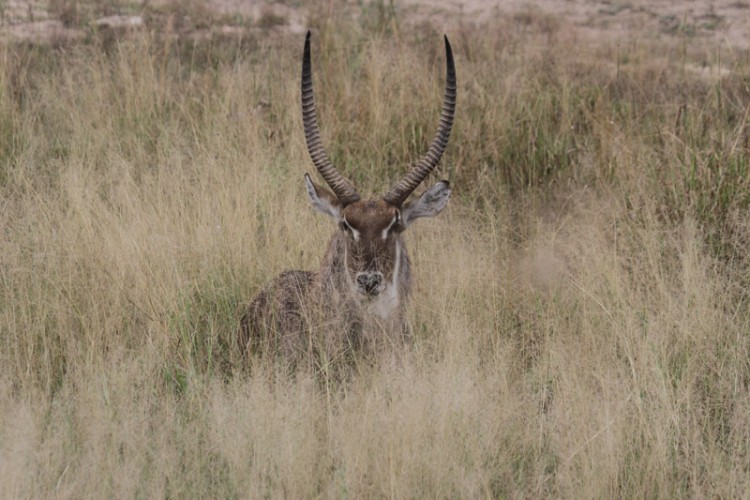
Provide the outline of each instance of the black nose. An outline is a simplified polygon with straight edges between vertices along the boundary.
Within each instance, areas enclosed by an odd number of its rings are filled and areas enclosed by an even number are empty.
[[[362,273],[357,276],[356,280],[359,287],[369,295],[376,294],[381,283],[382,279],[382,273]]]

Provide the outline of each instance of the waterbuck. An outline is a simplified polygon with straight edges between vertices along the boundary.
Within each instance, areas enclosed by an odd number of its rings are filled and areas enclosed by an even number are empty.
[[[310,32],[307,32],[303,54],[301,86],[302,111],[306,144],[313,163],[331,191],[313,182],[309,175],[304,176],[307,192],[314,208],[335,220],[337,229],[331,240],[319,271],[285,271],[255,297],[241,320],[240,342],[246,354],[274,354],[295,363],[307,353],[318,352],[322,348],[330,360],[379,345],[400,344],[409,335],[403,311],[411,289],[410,261],[401,234],[418,218],[436,216],[444,209],[451,193],[448,181],[442,180],[411,201],[405,201],[437,165],[447,145],[454,117],[456,96],[456,76],[451,46],[445,36],[447,68],[445,94],[438,130],[427,152],[398,183],[382,197],[363,200],[353,185],[332,164],[322,144],[314,104],[310,50]]]

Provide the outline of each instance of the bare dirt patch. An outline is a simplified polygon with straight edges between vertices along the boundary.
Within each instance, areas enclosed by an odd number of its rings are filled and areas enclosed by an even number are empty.
[[[497,1],[481,0],[405,0],[392,4],[385,2],[330,2],[316,6],[328,12],[347,10],[357,12],[373,6],[390,11],[402,23],[428,23],[447,29],[454,24],[482,25],[502,19],[509,21],[520,29],[531,26],[565,37],[575,37],[585,42],[630,40],[640,38],[678,41],[687,37],[703,40],[707,45],[741,49],[750,48],[750,0],[658,0],[654,1],[638,0],[540,0],[533,2],[518,0]],[[212,27],[226,32],[243,28],[295,33],[305,32],[311,8],[302,3],[234,0],[214,0],[179,2],[166,0],[132,3],[118,1],[106,2],[85,2],[25,0],[9,0],[0,4],[0,40],[49,42],[83,38],[96,24],[97,19],[115,15],[140,15],[144,13],[173,16],[179,11],[188,19],[182,28],[198,32]]]
[[[541,0],[530,2],[519,0],[498,1],[475,0],[469,1],[447,0],[422,1],[417,0],[406,0],[402,5],[412,18],[441,23],[455,21],[467,23],[482,23],[499,18],[510,18],[520,25],[535,23],[545,25],[550,29],[574,30],[590,39],[612,40],[637,37],[657,38],[694,37],[702,39],[711,44],[723,44],[735,48],[748,48],[750,44],[750,2],[741,0],[722,0],[718,1],[698,0],[689,1],[671,0],[648,1],[644,0]]]

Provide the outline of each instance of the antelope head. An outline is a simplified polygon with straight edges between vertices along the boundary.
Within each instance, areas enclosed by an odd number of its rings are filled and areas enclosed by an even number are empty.
[[[333,166],[322,144],[315,111],[310,52],[310,31],[306,37],[303,57],[301,91],[304,128],[307,147],[313,163],[331,190],[314,183],[305,173],[306,190],[315,209],[331,217],[336,221],[344,247],[343,264],[352,292],[361,299],[372,299],[388,292],[395,295],[402,252],[401,234],[415,219],[438,215],[446,205],[451,192],[448,181],[441,180],[413,201],[406,201],[409,196],[437,165],[447,145],[454,117],[456,96],[456,76],[451,46],[445,36],[447,67],[445,95],[438,130],[426,154],[412,167],[410,171],[383,196],[375,199],[363,200],[352,183]]]

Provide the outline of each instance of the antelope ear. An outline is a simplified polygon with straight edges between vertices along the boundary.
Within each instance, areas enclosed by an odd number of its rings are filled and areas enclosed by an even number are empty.
[[[415,219],[423,217],[433,217],[439,214],[443,210],[447,203],[451,193],[450,185],[447,180],[442,180],[426,191],[417,199],[409,202],[404,205],[401,211],[402,215],[402,219],[401,223],[405,230]]]
[[[313,182],[308,174],[304,174],[305,182],[308,195],[315,209],[320,212],[330,216],[337,220],[337,221],[341,219],[341,204],[336,196],[331,192]]]

